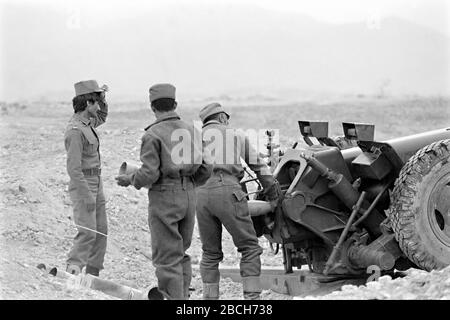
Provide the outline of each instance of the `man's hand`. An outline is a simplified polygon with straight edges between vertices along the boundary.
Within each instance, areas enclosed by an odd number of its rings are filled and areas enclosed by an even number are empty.
[[[110,91],[109,90],[109,87],[108,86],[104,84],[100,89],[101,89],[104,91],[100,93],[100,95],[103,101],[104,99],[105,101],[105,96],[106,92]]]
[[[115,176],[115,180],[117,180],[117,184],[120,186],[126,187],[130,185],[131,184],[131,180],[129,176],[124,174],[122,175],[120,175],[116,177]]]
[[[276,208],[278,203],[278,199],[270,201],[271,211],[273,212]]]
[[[277,180],[271,176],[269,177],[273,180],[272,184],[264,191],[264,195],[267,197],[265,198],[271,202],[274,201],[278,201],[278,200],[281,195],[281,190],[279,184]]]

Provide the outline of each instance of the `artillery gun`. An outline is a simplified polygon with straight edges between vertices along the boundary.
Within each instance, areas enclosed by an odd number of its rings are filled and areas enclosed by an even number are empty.
[[[292,274],[294,266],[299,269],[307,265],[312,272],[324,275],[365,275],[367,268],[375,266],[385,273],[415,267],[429,270],[442,268],[450,264],[450,127],[381,142],[374,141],[374,125],[355,123],[343,123],[345,139],[352,142],[349,149],[343,149],[332,139],[328,137],[328,122],[298,121],[299,128],[306,145],[297,145],[284,151],[273,172],[278,181],[279,199],[274,211],[267,204],[263,210],[260,204],[265,200],[261,191],[255,199],[249,201],[249,208],[257,235],[265,237],[282,250],[284,271]]]

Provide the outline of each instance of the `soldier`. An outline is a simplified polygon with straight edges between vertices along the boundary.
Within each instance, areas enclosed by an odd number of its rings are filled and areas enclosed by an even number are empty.
[[[188,299],[192,272],[190,258],[186,251],[190,246],[195,222],[195,209],[196,205],[195,186],[204,183],[210,175],[210,167],[202,164],[201,132],[198,132],[200,143],[194,144],[194,126],[183,122],[175,111],[177,104],[175,100],[175,87],[170,84],[156,84],[150,88],[150,98],[151,108],[155,115],[156,121],[147,127],[143,136],[140,155],[142,166],[134,173],[116,177],[120,186],[132,185],[138,190],[143,187],[148,187],[149,206],[148,219],[151,234],[152,252],[152,261],[158,281],[158,289],[166,299]],[[173,151],[179,142],[173,140],[173,136],[178,132],[187,133],[190,138],[183,142],[188,144],[186,150],[191,150],[188,155],[188,161],[182,162],[174,158],[178,153]]]
[[[239,159],[243,159],[256,174],[265,191],[266,197],[275,205],[278,195],[277,183],[270,172],[268,167],[250,146],[248,138],[228,127],[228,122],[230,117],[218,103],[213,103],[206,106],[200,111],[199,116],[203,123],[203,137],[205,145],[205,151],[209,149],[204,158],[214,162],[212,175],[204,185],[197,190],[197,218],[203,253],[200,266],[200,271],[203,283],[203,299],[219,299],[219,264],[223,259],[223,255],[221,243],[222,235],[222,225],[228,230],[238,251],[242,254],[240,264],[240,272],[243,283],[243,294],[245,299],[259,299],[261,290],[260,277],[261,267],[260,256],[262,252],[249,212],[247,202],[247,194],[243,191],[239,182],[244,177],[244,170]],[[207,144],[207,140],[213,141],[217,148],[211,148],[212,143]],[[221,146],[225,149],[218,150]],[[225,159],[220,159],[220,155]]]
[[[98,135],[95,128],[104,123],[108,114],[108,106],[105,99],[105,92],[109,89],[105,85],[100,88],[95,80],[89,80],[75,83],[75,95],[73,101],[74,114],[70,120],[65,132],[65,146],[67,153],[67,171],[70,177],[69,192],[73,205],[73,217],[78,230],[73,246],[68,255],[66,271],[72,274],[79,274],[85,266],[85,272],[97,276],[102,268],[107,244],[107,219],[105,209],[105,200],[101,175],[101,166]]]

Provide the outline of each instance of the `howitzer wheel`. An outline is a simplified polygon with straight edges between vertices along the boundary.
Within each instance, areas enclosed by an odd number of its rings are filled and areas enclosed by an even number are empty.
[[[419,267],[429,271],[433,269],[440,269],[450,265],[450,139],[433,143],[419,150],[403,167],[396,181],[391,197],[391,204],[388,210],[388,215],[391,221],[395,235],[400,247],[406,256]]]

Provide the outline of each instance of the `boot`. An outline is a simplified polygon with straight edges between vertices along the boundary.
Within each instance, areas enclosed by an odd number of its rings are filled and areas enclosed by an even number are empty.
[[[219,298],[219,283],[203,283],[203,299],[206,300],[218,300]]]
[[[100,270],[98,268],[90,266],[91,265],[87,265],[85,271],[86,274],[90,274],[94,276],[98,277],[99,275]]]
[[[260,298],[260,294],[262,290],[259,276],[252,276],[248,277],[242,277],[243,289],[243,296],[245,300],[259,300]]]
[[[167,300],[161,292],[162,291],[159,291],[158,287],[154,287],[150,289],[148,293],[148,300]]]
[[[66,270],[66,272],[73,275],[77,275],[81,273],[81,269],[80,267],[76,265],[70,264],[71,265],[67,265]]]

